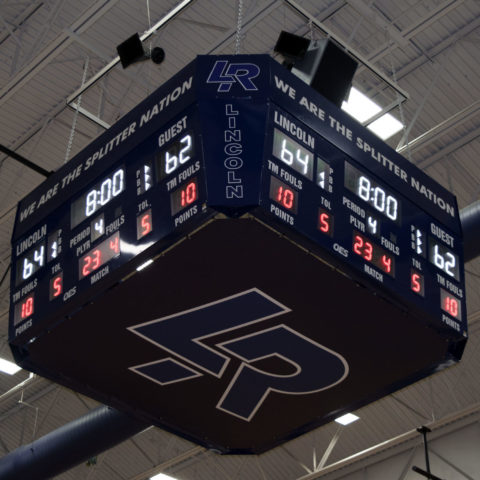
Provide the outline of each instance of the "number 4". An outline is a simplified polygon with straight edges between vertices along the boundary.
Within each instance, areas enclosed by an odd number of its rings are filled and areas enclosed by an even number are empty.
[[[109,245],[111,250],[112,250],[117,254],[118,254],[120,250],[119,247],[119,236],[117,235],[112,239],[110,239]]]

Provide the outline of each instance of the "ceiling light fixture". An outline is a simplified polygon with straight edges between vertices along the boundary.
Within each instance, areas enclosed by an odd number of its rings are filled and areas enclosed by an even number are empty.
[[[348,413],[344,415],[335,419],[335,423],[336,422],[344,426],[345,426],[359,420],[359,417],[351,413]]]
[[[160,474],[155,475],[152,477],[150,477],[150,480],[176,480],[175,478],[162,473],[158,473]]]
[[[21,367],[10,361],[0,358],[0,371],[6,373],[10,375],[14,375],[15,374],[22,369],[21,368]]]
[[[352,87],[347,101],[342,102],[342,109],[348,113],[354,118],[360,122],[364,123],[381,111],[381,107],[357,89]],[[401,130],[403,127],[402,123],[389,113],[386,113],[366,127],[383,140],[386,140]]]

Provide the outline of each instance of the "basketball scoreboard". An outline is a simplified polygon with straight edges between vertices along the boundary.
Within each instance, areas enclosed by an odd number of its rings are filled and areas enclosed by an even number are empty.
[[[11,299],[9,340],[17,362],[29,369],[205,445],[226,452],[257,453],[332,419],[338,412],[351,410],[460,360],[467,337],[462,235],[455,197],[266,55],[200,56],[119,121],[19,203],[12,241]],[[242,375],[259,359],[278,357],[282,349],[255,357],[233,352],[233,345],[281,328],[286,337],[314,345],[338,371],[338,379],[302,378],[309,386],[277,385],[266,367],[262,379],[267,385],[256,406],[247,412],[233,400]],[[164,325],[179,312],[193,312],[253,295],[274,306],[272,313],[226,327],[224,314],[215,316],[214,325],[185,327],[178,319],[178,330],[192,332],[193,351],[139,332],[151,321]],[[197,339],[218,335],[224,340],[202,348],[238,366],[237,376],[224,367],[216,372],[197,350]],[[296,409],[282,424],[271,412]],[[92,366],[104,365],[97,381],[91,377]],[[309,359],[294,360],[300,351],[282,355],[301,365]],[[284,366],[273,365],[272,370],[291,378]],[[273,409],[261,408],[264,401],[279,402]],[[184,408],[191,409],[196,419],[184,418]],[[250,303],[238,308],[249,317]],[[89,359],[82,354],[88,341]],[[258,323],[269,327],[258,332]],[[146,261],[154,263],[141,271]]]

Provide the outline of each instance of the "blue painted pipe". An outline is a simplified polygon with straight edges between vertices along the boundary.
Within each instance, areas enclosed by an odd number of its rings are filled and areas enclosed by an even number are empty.
[[[27,445],[22,446],[3,457],[0,461],[0,480],[44,480],[55,476],[81,463],[118,444],[150,426],[110,407],[102,406],[46,435]]]
[[[464,240],[464,261],[467,262],[474,259],[480,255],[480,199],[464,208],[460,212],[460,217]]]

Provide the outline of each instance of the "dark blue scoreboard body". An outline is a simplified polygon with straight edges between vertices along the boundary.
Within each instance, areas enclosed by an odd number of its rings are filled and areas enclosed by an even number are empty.
[[[456,200],[454,196],[270,58],[261,54],[230,56],[200,56],[88,146],[19,203],[13,237],[9,342],[19,365],[205,446],[229,453],[259,453],[460,360],[467,337],[462,237]],[[136,268],[154,260],[146,269]]]

